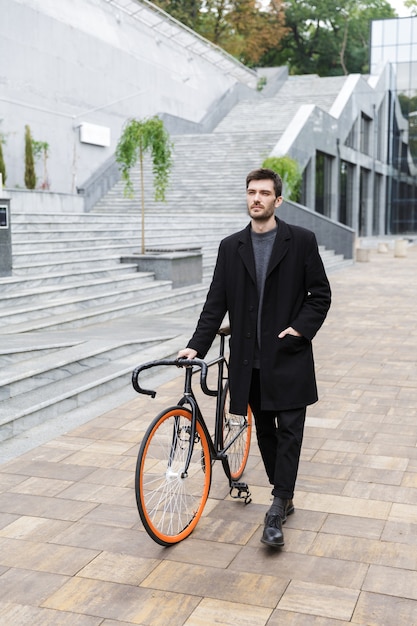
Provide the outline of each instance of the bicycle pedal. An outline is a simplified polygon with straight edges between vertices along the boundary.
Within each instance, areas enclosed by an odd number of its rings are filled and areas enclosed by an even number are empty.
[[[252,501],[250,491],[248,485],[245,483],[232,483],[229,494],[232,498],[237,499],[243,499],[246,506],[248,504]]]

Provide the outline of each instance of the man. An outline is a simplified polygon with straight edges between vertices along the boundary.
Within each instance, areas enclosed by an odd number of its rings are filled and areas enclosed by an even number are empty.
[[[245,229],[226,238],[221,242],[211,285],[195,331],[186,348],[177,353],[179,358],[205,357],[227,312],[231,330],[229,367],[230,411],[234,414],[246,414],[248,403],[254,415],[258,444],[269,481],[272,486],[273,503],[265,517],[262,542],[275,548],[284,545],[282,525],[294,510],[293,499],[301,449],[307,405],[318,400],[311,341],[324,321],[330,306],[331,292],[314,234],[306,229],[290,225],[275,217],[275,211],[282,203],[282,179],[270,169],[259,169],[249,173],[246,180],[247,206],[251,221]]]

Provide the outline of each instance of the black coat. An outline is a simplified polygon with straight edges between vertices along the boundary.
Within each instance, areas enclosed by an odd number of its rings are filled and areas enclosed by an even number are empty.
[[[311,341],[325,320],[331,299],[330,287],[319,252],[315,236],[311,231],[278,220],[278,229],[266,275],[261,324],[261,352],[260,367],[262,410],[281,410],[303,407],[318,400]],[[231,329],[229,373],[231,404],[230,411],[236,414],[246,414],[257,330],[258,296],[250,223],[245,229],[226,238],[220,244],[212,282],[195,332],[188,345],[203,359],[212,343],[227,311]],[[300,332],[302,337],[287,336],[279,340],[278,333],[290,326]]]

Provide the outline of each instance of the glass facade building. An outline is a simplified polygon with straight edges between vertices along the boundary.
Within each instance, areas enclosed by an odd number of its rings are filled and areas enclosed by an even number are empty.
[[[398,233],[417,232],[417,194],[416,189],[417,181],[409,182],[417,164],[417,17],[409,17],[371,21],[370,65],[371,74],[378,74],[383,66],[390,62],[392,69],[392,76],[389,119],[390,119],[387,161],[391,167],[391,175],[388,180],[387,199],[389,205],[387,213],[387,232]],[[401,106],[401,113],[408,122],[408,128],[399,128],[396,123],[395,106]]]

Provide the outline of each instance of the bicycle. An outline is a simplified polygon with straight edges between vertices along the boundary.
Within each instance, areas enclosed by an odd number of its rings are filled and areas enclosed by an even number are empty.
[[[252,414],[249,406],[247,416],[232,415],[228,412],[229,386],[227,375],[227,361],[224,353],[225,339],[230,333],[229,328],[221,328],[217,333],[220,337],[219,356],[208,363],[198,358],[191,359],[157,360],[140,365],[132,372],[132,385],[137,392],[155,397],[156,391],[143,389],[139,384],[139,375],[143,370],[163,365],[185,368],[183,396],[176,405],[165,409],[157,415],[147,429],[139,449],[135,477],[135,492],[138,511],[144,527],[151,538],[160,545],[167,546],[180,542],[192,533],[202,515],[211,487],[213,461],[221,461],[225,474],[229,481],[230,497],[241,499],[247,504],[252,500],[248,485],[240,480],[245,468],[249,454],[252,428]],[[214,436],[211,436],[192,388],[192,375],[200,370],[200,386],[205,395],[216,397],[215,423]],[[217,365],[217,389],[209,389],[207,383],[208,368]]]

